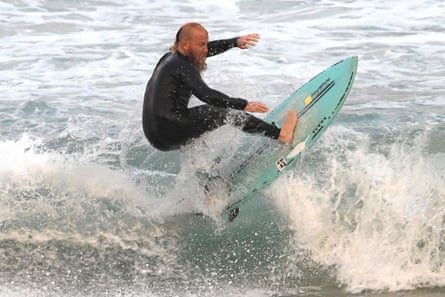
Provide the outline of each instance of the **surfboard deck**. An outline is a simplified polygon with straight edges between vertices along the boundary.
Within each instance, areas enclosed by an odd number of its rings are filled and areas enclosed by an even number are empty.
[[[259,192],[264,189],[280,176],[282,172],[294,166],[301,157],[301,153],[312,146],[320,137],[332,122],[343,105],[350,91],[355,78],[358,60],[358,56],[352,56],[336,63],[317,75],[297,90],[269,113],[264,120],[271,123],[273,122],[280,126],[285,116],[289,110],[296,110],[298,115],[298,123],[294,135],[293,142],[289,145],[285,145],[265,137],[247,136],[240,148],[235,168],[230,175],[230,195],[232,203],[227,207],[223,213],[229,221],[233,221],[242,210],[242,206]]]

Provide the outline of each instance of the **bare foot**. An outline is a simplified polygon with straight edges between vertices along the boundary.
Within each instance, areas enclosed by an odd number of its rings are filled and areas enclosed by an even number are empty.
[[[281,127],[280,135],[279,136],[278,140],[286,144],[292,143],[294,131],[296,127],[298,119],[297,120],[297,115],[295,111],[288,111],[288,112]]]

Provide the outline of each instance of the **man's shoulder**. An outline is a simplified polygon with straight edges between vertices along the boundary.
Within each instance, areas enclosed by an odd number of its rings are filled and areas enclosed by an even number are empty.
[[[176,53],[167,52],[169,53],[164,54],[159,61],[158,65],[164,65],[169,67],[182,66],[182,67],[192,65],[186,58]]]
[[[168,62],[169,59],[172,55],[172,53],[168,52],[166,53],[159,59],[158,64],[159,65],[164,64],[162,63]]]
[[[178,61],[174,61],[176,60],[173,54],[169,52],[165,54],[159,59],[159,60],[155,68],[157,72],[161,71],[160,72],[170,71],[176,67],[178,67]]]

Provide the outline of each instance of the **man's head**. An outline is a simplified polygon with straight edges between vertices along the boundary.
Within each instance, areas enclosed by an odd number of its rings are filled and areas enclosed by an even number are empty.
[[[176,39],[174,45],[170,48],[173,52],[177,51],[186,57],[194,64],[195,64],[199,71],[205,70],[206,66],[206,60],[208,49],[207,50],[208,36],[208,32],[203,26],[198,23],[187,23],[178,30],[176,35]]]

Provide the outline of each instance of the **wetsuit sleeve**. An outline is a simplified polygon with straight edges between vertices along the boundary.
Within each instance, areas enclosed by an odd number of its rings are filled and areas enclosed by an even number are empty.
[[[207,56],[210,57],[224,52],[232,48],[237,47],[237,41],[239,37],[234,38],[221,40],[217,40],[208,42],[207,46],[208,48],[208,52]]]
[[[189,75],[185,75],[184,77],[187,81],[186,83],[190,86],[194,95],[199,99],[208,104],[219,107],[231,108],[240,110],[244,110],[248,102],[247,100],[239,98],[230,97],[223,93],[213,89],[208,86],[203,80],[201,76],[197,70],[193,69]]]

